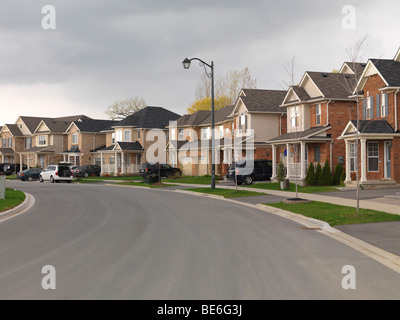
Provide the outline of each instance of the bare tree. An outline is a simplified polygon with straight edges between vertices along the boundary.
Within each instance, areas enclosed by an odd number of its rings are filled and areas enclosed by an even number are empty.
[[[109,117],[112,120],[121,120],[127,117],[137,111],[138,111],[146,106],[146,103],[144,99],[136,96],[136,97],[119,101],[117,101],[113,104],[107,108],[105,112]]]
[[[294,143],[293,144],[295,171],[295,180],[296,200],[298,197],[298,165],[299,151],[298,153],[299,146],[298,131],[297,133],[298,128],[297,117],[298,117],[297,108],[297,104],[294,106],[295,110],[295,130],[293,134],[293,139]],[[287,62],[286,67],[285,65],[285,70],[289,78],[289,82],[284,82],[289,89],[295,86],[295,79],[296,75],[295,72],[296,58],[294,55],[291,60]],[[288,165],[290,165],[290,159],[289,157]],[[290,121],[290,119],[287,120]]]
[[[354,98],[356,105],[357,114],[356,117],[356,128],[355,151],[355,156],[356,186],[356,209],[359,213],[359,192],[360,188],[359,171],[359,141],[360,119],[359,112],[360,104],[359,102],[360,98],[357,86],[359,82],[361,73],[361,61],[365,58],[361,53],[365,46],[368,37],[369,36],[365,35],[354,43],[354,45],[346,49],[347,54],[349,58],[350,67],[353,69],[354,75],[352,77],[347,74],[340,75],[338,78],[339,81],[349,94],[350,97]]]
[[[247,67],[240,71],[231,71],[226,74],[222,76],[217,77],[215,84],[215,94],[216,98],[225,97],[229,98],[229,104],[234,104],[239,94],[241,89],[245,88],[250,89],[255,89],[257,86],[257,80],[251,76],[249,69]],[[196,100],[198,101],[202,100],[211,96],[211,79],[204,73],[201,77],[198,83],[195,94],[196,96]]]

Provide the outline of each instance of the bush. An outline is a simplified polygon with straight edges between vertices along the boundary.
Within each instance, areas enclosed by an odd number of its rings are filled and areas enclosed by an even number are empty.
[[[343,169],[342,173],[340,177],[340,185],[344,185],[344,182],[346,178],[346,170]]]
[[[322,185],[326,186],[330,186],[332,183],[332,174],[330,170],[330,166],[328,160],[326,160],[323,168],[322,175]]]
[[[322,168],[320,163],[319,162],[316,168],[315,175],[315,185],[320,186],[323,184],[323,177]]]
[[[277,174],[277,178],[278,182],[281,182],[285,180],[286,174],[284,165],[282,161],[281,160],[278,166]]]
[[[315,169],[313,163],[310,163],[309,167],[308,168],[305,180],[306,185],[311,186],[315,185]]]
[[[344,170],[344,169],[341,163],[338,163],[335,168],[334,174],[332,178],[332,184],[335,185],[340,185],[341,183],[341,177]]]

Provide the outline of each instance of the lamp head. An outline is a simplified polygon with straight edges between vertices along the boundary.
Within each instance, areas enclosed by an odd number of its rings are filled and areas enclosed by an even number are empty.
[[[184,69],[189,69],[190,67],[191,61],[187,58],[182,62]]]

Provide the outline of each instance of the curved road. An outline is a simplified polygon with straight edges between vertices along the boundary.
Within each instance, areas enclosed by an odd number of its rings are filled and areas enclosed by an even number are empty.
[[[265,212],[223,201],[156,189],[125,188],[88,184],[57,184],[13,181],[6,184],[30,193],[36,198],[35,206],[27,213],[0,223],[0,299],[217,299],[400,299],[400,275],[375,261],[343,244],[312,230],[304,230],[296,223]],[[342,285],[342,267],[350,264],[356,268],[356,290],[343,290]],[[42,289],[42,266],[53,265],[56,271],[56,290]]]

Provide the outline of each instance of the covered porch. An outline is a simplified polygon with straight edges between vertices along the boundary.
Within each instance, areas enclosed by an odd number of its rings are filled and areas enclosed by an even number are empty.
[[[364,120],[359,122],[359,130],[357,130],[357,126],[355,122],[351,122],[348,124],[340,138],[344,140],[346,147],[346,175],[345,184],[349,187],[357,187],[357,171],[359,183],[364,189],[370,189],[400,187],[400,173],[398,169],[400,164],[398,152],[400,149],[400,134],[394,131],[385,120],[374,120],[368,121]]]

